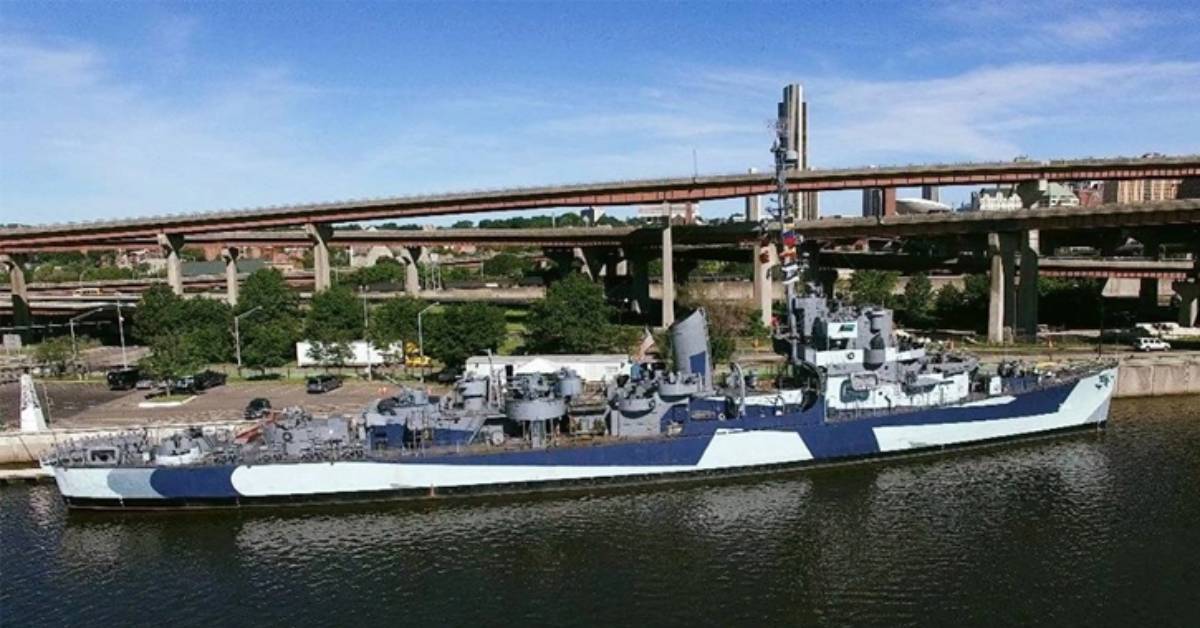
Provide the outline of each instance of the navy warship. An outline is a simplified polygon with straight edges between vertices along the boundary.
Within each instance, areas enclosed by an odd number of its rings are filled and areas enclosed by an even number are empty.
[[[786,292],[785,313],[773,330],[774,346],[785,362],[768,390],[735,363],[720,382],[712,361],[706,312],[693,311],[670,328],[672,358],[664,365],[636,365],[630,373],[607,383],[598,403],[584,399],[584,382],[571,370],[514,376],[465,376],[444,396],[413,388],[374,402],[357,416],[314,416],[298,407],[277,412],[242,431],[193,427],[154,442],[142,432],[59,444],[44,459],[69,507],[111,509],[199,508],[428,497],[487,492],[515,492],[608,484],[631,484],[727,474],[750,474],[945,449],[1102,425],[1106,421],[1117,374],[1114,363],[1086,363],[1047,371],[1007,364],[984,370],[972,356],[937,349],[896,333],[891,309],[848,305],[826,294],[804,257],[802,236],[791,227],[786,171],[795,167],[795,152],[782,131],[774,147],[778,183],[774,208],[779,226],[761,225],[777,255]]]

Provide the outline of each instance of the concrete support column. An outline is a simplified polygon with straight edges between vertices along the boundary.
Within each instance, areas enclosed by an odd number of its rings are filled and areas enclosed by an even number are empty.
[[[1038,291],[1039,257],[1038,248],[1039,234],[1037,230],[1028,230],[1020,234],[1019,241],[1020,268],[1019,289],[1017,300],[1017,327],[1019,335],[1030,341],[1036,341],[1037,337],[1038,313]]]
[[[401,250],[401,259],[405,267],[405,293],[410,296],[415,297],[419,295],[420,291],[420,274],[419,263],[425,254],[425,247],[407,247]]]
[[[18,327],[28,327],[32,321],[31,312],[28,297],[28,290],[25,273],[26,256],[19,254],[0,255],[0,263],[9,275],[9,287],[11,296],[14,325]],[[21,329],[20,334],[24,340],[29,337],[29,329]]]
[[[307,223],[304,228],[306,233],[313,241],[312,247],[314,264],[314,292],[322,292],[329,289],[332,285],[331,268],[331,261],[329,249],[329,241],[332,236],[332,228],[329,224],[317,223]]]
[[[940,202],[940,187],[933,185],[923,185],[921,191],[922,199],[936,202]]]
[[[1178,323],[1182,326],[1190,327],[1195,326],[1200,326],[1200,242],[1196,242],[1193,247],[1192,255],[1193,263],[1193,270],[1187,280],[1176,282],[1172,285],[1180,297],[1180,302],[1178,314]]]
[[[1138,307],[1138,315],[1145,320],[1152,320],[1158,311],[1159,278],[1141,278],[1139,282]],[[1145,256],[1153,260],[1161,260],[1162,248],[1160,242],[1146,237],[1143,241]]]
[[[988,250],[990,258],[990,294],[988,312],[988,342],[998,344],[1005,342],[1006,316],[1010,310],[1007,301],[1013,298],[1014,240],[1013,234],[997,233],[988,233]]]
[[[183,284],[182,261],[180,255],[184,242],[184,237],[179,234],[171,234],[159,233],[157,237],[158,243],[165,253],[168,284],[176,295],[182,296],[184,292]]]
[[[226,265],[226,278],[227,300],[228,304],[232,307],[237,305],[239,297],[238,271],[237,262],[240,252],[236,247],[228,247],[222,250],[222,256]]]
[[[1180,301],[1178,313],[1178,324],[1187,327],[1192,327],[1198,325],[1198,318],[1200,318],[1200,283],[1194,278],[1189,282],[1182,281],[1175,282],[1173,287],[1180,297]]]
[[[668,223],[662,232],[662,326],[667,327],[674,323],[674,311],[675,293],[672,233],[672,228],[668,219]]]
[[[773,265],[774,259],[773,255],[774,247],[766,246],[752,251],[753,277],[753,301],[759,312],[761,323],[765,326],[770,326],[772,313],[772,300],[773,292],[770,277],[770,270]],[[747,222],[758,223],[761,218],[760,197],[756,195],[745,197],[745,215]],[[764,261],[761,256],[766,251],[768,259]],[[750,173],[754,173],[756,169],[750,169]]]
[[[896,188],[892,187],[886,187],[882,189],[882,204],[880,214],[883,218],[897,215],[896,194]]]
[[[631,277],[631,298],[638,312],[644,316],[648,316],[651,310],[649,267],[649,258],[642,255],[636,255],[627,259]]]

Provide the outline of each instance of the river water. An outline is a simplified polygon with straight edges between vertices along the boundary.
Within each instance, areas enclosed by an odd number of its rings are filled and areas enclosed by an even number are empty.
[[[119,515],[65,513],[52,485],[0,487],[0,626],[80,625],[139,626],[606,625],[1118,625],[1129,626],[1200,625],[1200,397],[1117,401],[1107,430],[913,460],[886,462],[750,480],[564,495],[293,510]]]

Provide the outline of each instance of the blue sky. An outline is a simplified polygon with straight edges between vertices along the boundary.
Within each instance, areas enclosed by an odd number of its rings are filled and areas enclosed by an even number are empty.
[[[1,2],[0,7],[0,222],[44,223],[429,192],[692,174],[694,150],[701,174],[771,168],[769,121],[784,83],[803,82],[810,105],[810,163],[815,167],[981,160],[1200,152],[1200,11],[1194,3],[1024,2],[652,3],[437,3],[299,2],[109,3]],[[822,195],[824,213],[857,212],[859,200],[854,193]],[[725,215],[738,206],[729,202],[704,206],[705,215]]]

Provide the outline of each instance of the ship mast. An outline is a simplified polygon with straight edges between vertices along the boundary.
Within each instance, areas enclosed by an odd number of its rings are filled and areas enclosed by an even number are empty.
[[[794,200],[787,187],[788,172],[797,168],[799,161],[798,148],[790,145],[786,118],[781,114],[776,123],[776,137],[772,150],[775,156],[776,196],[773,207],[777,224],[778,239],[775,244],[782,273],[782,279],[785,289],[786,319],[776,326],[775,338],[786,344],[789,363],[794,366],[801,363],[801,335],[797,325],[794,303],[797,292],[796,287],[808,274],[807,259],[801,254],[803,237],[793,229],[793,221],[796,211]],[[806,294],[813,294],[816,287],[805,283]]]

